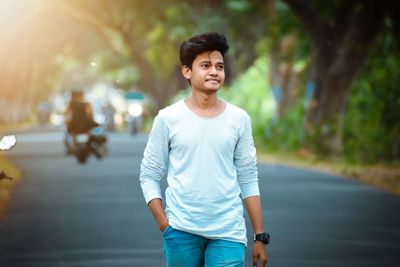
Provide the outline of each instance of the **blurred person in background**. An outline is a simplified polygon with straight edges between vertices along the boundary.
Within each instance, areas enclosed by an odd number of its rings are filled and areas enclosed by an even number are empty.
[[[67,153],[71,153],[71,145],[74,140],[74,136],[78,134],[87,133],[93,128],[100,125],[94,121],[93,116],[93,110],[91,104],[84,99],[84,95],[82,91],[72,91],[71,95],[71,99],[68,105],[67,109],[65,113],[65,124],[67,132],[66,136],[64,141],[67,149]]]
[[[37,118],[38,122],[42,125],[49,123],[52,109],[51,104],[47,101],[41,101],[38,105]]]
[[[112,102],[107,101],[105,105],[102,108],[102,113],[104,116],[104,125],[105,125],[107,130],[110,131],[114,131],[115,129],[115,122],[114,118],[116,110],[112,104],[110,103]]]

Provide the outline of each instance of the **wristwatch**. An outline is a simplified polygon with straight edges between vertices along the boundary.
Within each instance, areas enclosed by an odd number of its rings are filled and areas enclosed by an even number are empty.
[[[266,245],[270,243],[270,235],[268,233],[264,232],[263,233],[257,234],[254,235],[254,242],[257,241],[261,241]]]

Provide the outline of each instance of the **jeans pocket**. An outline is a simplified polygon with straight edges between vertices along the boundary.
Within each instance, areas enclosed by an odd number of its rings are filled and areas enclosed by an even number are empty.
[[[164,230],[162,233],[162,236],[165,237],[168,233],[172,231],[173,229],[169,224]]]

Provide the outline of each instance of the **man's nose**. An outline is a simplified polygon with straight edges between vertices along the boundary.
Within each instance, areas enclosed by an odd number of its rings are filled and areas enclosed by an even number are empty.
[[[212,66],[210,70],[210,75],[217,75],[217,68],[214,66]]]

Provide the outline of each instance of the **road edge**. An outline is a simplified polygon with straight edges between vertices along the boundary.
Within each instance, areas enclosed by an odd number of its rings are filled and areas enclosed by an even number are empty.
[[[271,164],[277,164],[300,169],[315,171],[326,173],[357,181],[382,190],[390,194],[400,195],[400,168],[397,166],[387,166],[378,164],[370,166],[352,166],[348,164],[341,164],[336,162],[322,161],[310,161],[309,159],[295,156],[282,155],[277,153],[266,154],[262,152],[257,154],[258,163]]]
[[[4,152],[0,152],[0,170],[7,174],[7,176],[12,177],[12,180],[6,179],[1,179],[0,182],[0,220],[6,216],[8,205],[17,184],[21,181],[22,177],[22,171],[8,159]]]

